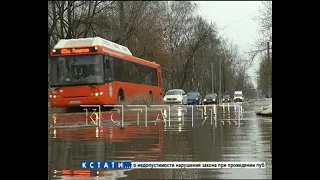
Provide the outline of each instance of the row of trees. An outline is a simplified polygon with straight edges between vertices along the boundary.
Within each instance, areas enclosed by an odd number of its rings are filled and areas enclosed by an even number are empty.
[[[210,23],[197,13],[198,7],[196,3],[189,1],[165,2],[167,1],[48,1],[48,49],[50,49],[61,39],[92,37],[98,36],[126,46],[130,49],[133,55],[147,60],[154,61],[162,66],[163,76],[163,88],[165,91],[172,88],[182,88],[186,91],[193,90],[197,90],[203,94],[212,92],[212,71],[213,73],[213,87],[215,92],[218,92],[219,86],[219,77],[220,63],[221,61],[222,88],[223,92],[227,91],[232,92],[237,89],[241,89],[252,86],[246,72],[249,67],[249,63],[240,54],[236,45],[226,39],[219,37],[216,25]]]
[[[269,94],[268,89],[269,87],[272,88],[272,33],[272,1],[263,1],[262,4],[263,5],[261,9],[260,10],[260,15],[255,18],[259,22],[260,26],[260,37],[256,42],[254,46],[254,50],[251,52],[251,56],[253,60],[255,57],[258,57],[260,61],[260,65],[257,74],[258,88],[261,89],[263,94],[267,95]],[[268,51],[267,42],[269,42],[269,59],[268,56]],[[272,92],[271,95],[272,97]]]

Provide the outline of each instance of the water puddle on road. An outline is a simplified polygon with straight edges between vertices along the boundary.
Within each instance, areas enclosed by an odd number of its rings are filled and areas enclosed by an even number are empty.
[[[253,105],[235,105],[231,103],[230,104],[208,107],[204,116],[202,110],[195,108],[191,113],[191,107],[171,107],[170,122],[156,121],[148,123],[147,128],[143,122],[139,125],[134,123],[128,124],[124,127],[118,126],[110,126],[79,128],[70,128],[50,129],[49,140],[48,144],[49,148],[48,156],[49,160],[49,179],[192,179],[253,179],[271,179],[272,175],[272,159],[271,150],[272,118],[262,118],[255,115]],[[80,161],[116,161],[118,160],[126,161],[227,161],[266,162],[266,168],[262,169],[214,169],[210,170],[204,169],[156,169],[112,170],[101,171],[80,169]]]

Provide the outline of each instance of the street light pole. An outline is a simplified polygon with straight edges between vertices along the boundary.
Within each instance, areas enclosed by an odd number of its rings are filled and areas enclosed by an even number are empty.
[[[219,58],[220,64],[219,77],[220,78],[219,82],[220,80],[219,85],[219,102],[221,102],[221,97],[222,99],[221,95],[222,91],[221,93],[221,84],[222,80],[221,71],[222,68],[220,67],[222,66],[221,61],[222,58],[221,57]]]
[[[211,70],[212,84],[212,88],[211,86],[212,90],[212,93],[214,93],[214,78],[213,71],[214,73],[213,66],[213,62],[211,62]]]
[[[267,49],[268,63],[269,67],[268,65],[268,98],[271,98],[271,69],[270,65],[271,67],[270,59],[269,44],[271,42],[267,42]]]
[[[191,86],[192,90],[196,89],[194,87],[194,57],[192,57],[192,69],[193,67],[192,72],[192,85]]]

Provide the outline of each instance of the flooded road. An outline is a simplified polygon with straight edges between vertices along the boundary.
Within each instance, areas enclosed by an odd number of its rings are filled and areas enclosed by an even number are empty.
[[[255,107],[251,104],[229,103],[206,108],[204,116],[204,109],[200,107],[171,107],[169,116],[168,110],[165,114],[167,117],[166,121],[150,121],[146,128],[142,122],[139,126],[135,123],[129,124],[123,127],[117,126],[91,127],[87,128],[51,129],[49,137],[49,150],[48,154],[49,162],[49,179],[163,179],[272,179],[272,157],[271,150],[272,118],[260,117],[255,115]],[[80,161],[114,161],[116,160],[141,161],[220,161],[266,162],[266,168],[260,169],[144,169],[105,171],[92,171],[80,169]]]

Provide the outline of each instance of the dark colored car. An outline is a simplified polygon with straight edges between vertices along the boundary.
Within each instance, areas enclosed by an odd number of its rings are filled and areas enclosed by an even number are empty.
[[[199,92],[188,92],[187,95],[188,100],[188,104],[195,105],[200,105],[202,102],[201,96]]]
[[[231,102],[231,98],[230,95],[224,95],[222,100],[223,104],[225,102]]]
[[[204,105],[211,104],[218,104],[219,102],[219,101],[218,97],[216,93],[209,93],[211,94],[207,94],[204,99],[203,102]]]

